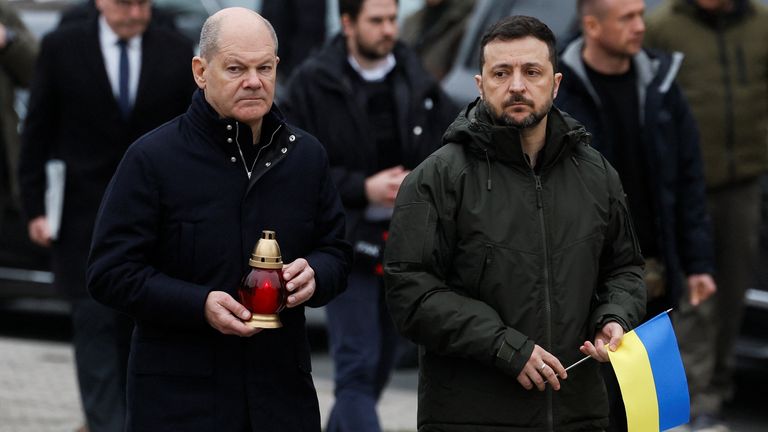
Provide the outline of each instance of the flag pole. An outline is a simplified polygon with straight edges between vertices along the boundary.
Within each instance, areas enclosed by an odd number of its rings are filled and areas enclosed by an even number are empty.
[[[566,372],[571,369],[580,364],[591,358],[591,356],[585,356],[585,357],[577,361],[566,368],[565,369]],[[673,309],[674,308],[669,308],[663,313],[670,313]]]
[[[591,356],[587,356],[572,364],[566,368],[565,369],[566,372],[576,366],[591,358]]]

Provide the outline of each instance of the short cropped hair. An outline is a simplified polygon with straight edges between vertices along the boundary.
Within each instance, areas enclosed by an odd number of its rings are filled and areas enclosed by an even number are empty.
[[[601,17],[605,11],[605,5],[601,4],[603,0],[577,0],[577,12],[579,17],[583,18],[584,16],[591,15]]]
[[[527,16],[517,15],[504,18],[491,26],[481,38],[479,63],[481,74],[485,62],[484,53],[484,49],[487,44],[496,40],[509,41],[529,37],[533,37],[546,43],[549,51],[549,59],[553,66],[553,70],[557,71],[556,39],[550,28],[538,19]]]
[[[339,0],[339,12],[340,16],[345,14],[349,16],[353,21],[356,21],[359,14],[362,9],[363,5],[366,0]],[[395,0],[395,3],[398,4],[398,0]]]
[[[221,27],[221,16],[214,15],[207,18],[202,27],[199,44],[200,56],[209,62],[217,52],[219,48],[218,43],[219,34]],[[275,55],[277,55],[278,49],[278,39],[275,30],[269,21],[255,12],[252,12],[259,16],[269,31],[275,47]]]

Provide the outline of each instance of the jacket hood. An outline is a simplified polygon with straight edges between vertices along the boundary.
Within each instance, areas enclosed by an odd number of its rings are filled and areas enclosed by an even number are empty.
[[[491,161],[492,160],[525,167],[530,166],[522,150],[520,130],[514,127],[496,124],[489,112],[487,106],[481,99],[477,99],[465,108],[447,130],[443,137],[443,143],[455,143],[465,146],[469,153],[480,159]],[[541,169],[546,169],[563,157],[567,157],[572,152],[574,145],[589,141],[590,135],[582,125],[569,115],[561,111],[553,106],[548,114],[546,141],[539,157]]]

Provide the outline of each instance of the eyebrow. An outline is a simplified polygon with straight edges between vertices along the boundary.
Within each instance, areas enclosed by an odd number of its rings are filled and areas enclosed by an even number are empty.
[[[506,63],[501,63],[495,64],[491,66],[492,69],[499,68],[511,68],[515,66],[511,63],[510,63],[504,62]],[[535,67],[543,67],[543,64],[538,62],[527,62],[522,64],[522,67],[526,68]]]

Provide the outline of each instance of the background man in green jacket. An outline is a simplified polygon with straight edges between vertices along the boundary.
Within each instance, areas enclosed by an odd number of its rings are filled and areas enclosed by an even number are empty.
[[[758,180],[768,167],[768,43],[768,9],[751,0],[670,0],[654,12],[647,22],[646,41],[649,46],[671,51],[680,51],[686,56],[678,75],[678,82],[684,90],[700,129],[708,203],[714,230],[717,294],[697,307],[681,300],[676,327],[691,394],[692,430],[727,431],[720,418],[722,402],[732,393],[730,357],[742,316],[745,290],[753,280],[756,260],[760,217],[760,189]]]
[[[34,66],[37,49],[36,41],[12,7],[4,0],[0,0],[0,220],[8,208],[18,212],[18,185],[16,181],[16,175],[20,145],[18,133],[18,116],[14,108],[15,98],[15,90],[20,87],[26,88],[29,84]]]
[[[508,17],[491,27],[481,40],[481,74],[475,77],[481,97],[463,110],[444,136],[445,145],[412,171],[399,190],[385,255],[385,275],[388,307],[399,330],[421,346],[418,421],[419,431],[578,430],[603,430],[608,424],[607,399],[598,362],[588,362],[566,374],[564,368],[586,354],[607,362],[607,349],[616,349],[625,332],[638,323],[645,313],[645,289],[642,279],[642,260],[617,173],[599,153],[588,145],[589,134],[573,119],[552,106],[562,75],[556,72],[555,38],[550,29],[533,17]]]

